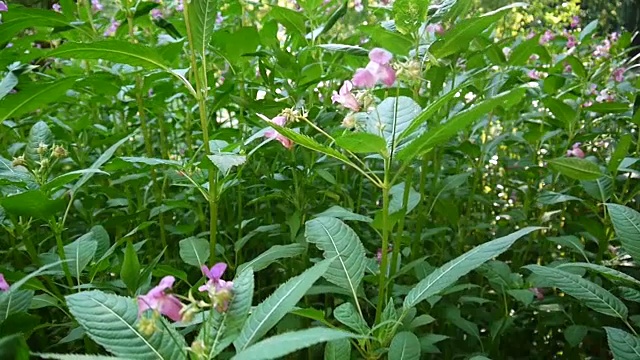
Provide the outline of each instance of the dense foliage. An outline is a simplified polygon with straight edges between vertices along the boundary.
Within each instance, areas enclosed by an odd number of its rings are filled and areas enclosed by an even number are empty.
[[[640,257],[638,80],[631,52],[632,33],[603,32],[596,21],[586,23],[573,14],[545,28],[541,22],[510,34],[504,25],[528,11],[524,3],[476,12],[470,1],[448,0],[435,5],[426,0],[257,2],[198,0],[159,3],[127,0],[107,6],[98,0],[62,0],[45,11],[0,1],[0,225],[0,359],[105,359],[270,359],[283,357],[307,359],[640,359],[640,282],[636,262]]]

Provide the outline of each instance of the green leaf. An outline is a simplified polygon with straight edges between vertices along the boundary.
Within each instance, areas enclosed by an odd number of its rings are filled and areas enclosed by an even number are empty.
[[[538,265],[528,265],[523,267],[528,269],[543,279],[544,285],[553,286],[558,288],[567,294],[581,301],[582,304],[596,311],[606,315],[617,317],[625,320],[628,314],[628,310],[624,303],[614,296],[609,292],[598,285],[591,282],[577,275],[555,268],[546,267]]]
[[[334,52],[345,53],[352,55],[359,56],[368,56],[368,50],[358,46],[349,45],[341,44],[321,44],[317,46],[330,52]]]
[[[11,71],[10,70],[0,82],[0,101],[3,98],[13,90],[18,83],[18,77]]]
[[[574,251],[582,255],[586,258],[586,255],[584,251],[584,245],[577,236],[569,235],[568,236],[552,237],[547,237],[547,240],[551,241],[563,247],[565,247],[572,251]]]
[[[527,5],[522,3],[515,3],[510,5],[485,14],[481,16],[465,19],[457,23],[452,29],[448,31],[437,41],[431,45],[430,50],[431,54],[437,58],[443,58],[456,53],[466,50],[473,39],[479,36],[488,28],[504,16],[506,12],[515,7],[522,7]]]
[[[34,355],[36,355],[40,358],[45,359],[68,360],[125,360],[124,358],[107,356],[97,355],[68,354],[39,353]]]
[[[10,291],[0,292],[0,324],[11,315],[20,312],[26,312],[30,307],[35,292],[31,290],[24,290],[16,289],[12,284]]]
[[[219,153],[217,154],[207,155],[207,157],[220,171],[223,175],[227,175],[233,167],[243,165],[246,161],[246,156],[229,153]]]
[[[365,250],[356,233],[347,225],[338,219],[329,217],[320,217],[307,221],[305,225],[305,237],[308,242],[316,245],[319,249],[323,251],[323,256],[327,259],[337,258],[331,265],[324,276],[328,281],[349,291],[353,296],[354,301],[357,301],[357,290],[364,276],[365,264]]]
[[[41,82],[21,88],[21,90],[15,94],[9,95],[0,101],[0,123],[11,118],[19,118],[20,116],[38,109],[43,109],[45,105],[53,102],[66,95],[67,90],[71,88],[76,80],[73,76],[56,81],[47,83]]]
[[[579,36],[579,40],[582,41],[588,36],[592,34],[597,28],[598,24],[598,19],[596,19],[587,24],[582,30]]]
[[[94,257],[97,247],[97,242],[91,238],[82,236],[70,244],[64,246],[64,250],[65,256],[68,261],[69,270],[72,276],[79,278],[82,272]]]
[[[577,117],[577,113],[572,107],[560,100],[551,97],[547,97],[543,99],[543,104],[551,111],[553,115],[568,127],[575,122]]]
[[[588,160],[575,157],[562,157],[554,159],[548,161],[549,166],[554,170],[567,177],[578,180],[596,180],[603,176],[598,165]]]
[[[3,15],[3,22],[0,26],[0,43],[4,44],[10,41],[16,34],[25,29],[34,27],[63,28],[71,27],[85,33],[89,37],[95,36],[91,29],[81,23],[72,22],[64,15],[45,9],[13,7]]]
[[[52,192],[73,181],[83,175],[87,174],[96,175],[94,174],[110,175],[106,172],[98,169],[82,169],[69,172],[61,175],[51,180],[41,187],[41,190],[46,193],[47,192]]]
[[[587,111],[592,112],[608,114],[609,113],[624,113],[632,110],[631,104],[627,103],[613,102],[603,102],[601,103],[595,103],[587,108],[586,109]]]
[[[396,334],[391,342],[388,357],[389,360],[419,360],[420,358],[421,349],[420,342],[416,335],[408,331],[403,331]]]
[[[377,153],[384,154],[386,151],[386,143],[384,139],[374,134],[357,132],[353,133],[348,133],[337,138],[335,142],[340,147],[354,153]]]
[[[47,158],[47,153],[41,154],[43,155],[38,154],[38,150],[41,144],[45,146],[50,151],[54,140],[53,134],[47,124],[43,121],[39,121],[31,127],[28,137],[24,157],[30,162],[32,166],[40,162],[41,158]]]
[[[620,164],[626,156],[629,150],[632,140],[631,134],[623,134],[620,138],[612,155],[609,161],[608,167],[608,171],[615,174],[618,170]]]
[[[411,135],[425,124],[441,109],[459,92],[463,85],[466,86],[466,82],[452,89],[444,95],[440,96],[433,102],[426,106],[411,122],[404,130],[400,135],[398,139],[401,140]]]
[[[180,251],[179,252],[181,259],[187,264],[200,268],[208,259],[210,255],[210,245],[208,241],[204,239],[200,238],[193,237],[189,237],[180,241],[179,244]]]
[[[134,44],[127,41],[109,39],[88,43],[77,43],[69,42],[65,43],[48,53],[48,57],[70,58],[86,60],[93,59],[100,59],[118,63],[127,64],[133,66],[139,66],[149,70],[158,69],[167,71],[171,71],[164,63],[163,57],[152,48],[141,44]]]
[[[24,334],[13,334],[0,338],[0,359],[23,360],[28,360],[31,358],[28,346],[23,335]]]
[[[370,329],[368,325],[358,312],[352,303],[346,302],[339,306],[334,309],[333,315],[336,320],[353,330],[357,333],[363,335],[369,335]]]
[[[0,204],[8,214],[30,218],[31,217],[46,220],[50,219],[51,217],[61,211],[63,211],[67,202],[65,198],[61,198],[54,200],[51,199],[39,190],[31,190],[14,195],[0,198]]]
[[[407,309],[414,307],[420,302],[432,296],[436,295],[454,283],[460,278],[489,260],[500,255],[504,252],[518,239],[534,231],[541,229],[540,227],[526,227],[511,234],[488,242],[478,246],[466,253],[452,260],[434,271],[416,285],[407,295],[404,301],[404,308]]]
[[[301,349],[320,343],[355,337],[355,335],[344,331],[319,327],[308,329],[277,335],[262,341],[243,350],[238,352],[231,360],[261,360],[276,359]]]
[[[398,97],[389,97],[383,100],[370,115],[367,115],[366,128],[369,133],[379,135],[385,139],[389,153],[395,152],[395,150],[398,146],[398,140],[400,136],[412,123],[415,118],[421,113],[422,109],[413,99],[403,96]]]
[[[389,214],[394,214],[404,209],[404,214],[408,214],[410,212],[419,204],[420,200],[420,194],[412,188],[414,187],[409,187],[408,191],[407,204],[404,203],[404,195],[406,186],[405,182],[403,182],[393,186],[389,191],[391,198],[389,205]]]
[[[238,271],[239,275],[233,280],[233,297],[226,312],[222,313],[212,310],[207,321],[198,334],[198,339],[204,342],[205,348],[209,350],[208,359],[213,359],[233,342],[240,333],[243,325],[248,317],[252,303],[254,288],[254,274],[252,268],[246,268],[246,270]]]
[[[284,136],[295,142],[297,144],[312,150],[322,153],[326,155],[342,161],[346,163],[351,163],[349,159],[344,155],[336,150],[328,146],[319,143],[312,138],[306,135],[298,133],[290,129],[278,126],[274,124],[270,124],[274,129]]]
[[[88,169],[98,169],[104,164],[111,159],[120,146],[126,142],[130,139],[131,135],[126,136],[114,144],[110,147],[103,153],[100,156]],[[87,172],[82,176],[79,181],[72,186],[71,192],[74,193],[88,181],[95,173],[91,172]]]
[[[300,275],[290,279],[279,287],[266,299],[255,308],[244,325],[239,336],[233,343],[237,352],[243,351],[261,338],[289,312],[293,309],[298,302],[306,293],[309,288],[324,274],[335,259],[327,259],[308,269]]]
[[[327,342],[324,353],[324,360],[351,360],[351,344],[348,339],[341,339]]]
[[[304,36],[306,33],[305,19],[304,15],[294,10],[278,6],[273,6],[270,10],[270,14],[274,19],[280,23],[286,28],[288,33],[294,34],[297,33],[300,35]]]
[[[342,5],[336,10],[332,14],[325,24],[320,28],[322,29],[318,31],[314,31],[314,35],[316,32],[319,35],[310,37],[314,40],[319,36],[324,34],[328,32],[337,22],[340,19],[347,13],[348,7],[348,0],[342,2]],[[307,34],[307,38],[309,38],[309,34]]]
[[[508,64],[514,66],[525,66],[529,60],[532,54],[545,50],[540,46],[538,37],[534,37],[534,38],[526,40],[521,43],[516,47],[513,50],[509,57]]]
[[[604,202],[608,201],[613,194],[614,188],[613,181],[609,176],[604,176],[600,178],[593,181],[582,181],[581,184],[586,193],[592,197],[597,200],[604,203]]]
[[[216,20],[217,10],[217,0],[192,0],[185,3],[186,10],[185,13],[188,20],[189,32],[188,32],[192,50],[202,59],[206,58],[208,44],[210,43],[212,34],[213,34]]]
[[[281,245],[276,245],[272,246],[267,250],[252,260],[239,266],[237,271],[240,272],[246,268],[252,268],[256,272],[265,269],[274,262],[280,259],[298,256],[304,253],[306,249],[306,245],[294,243],[295,244]]]
[[[359,30],[370,36],[374,43],[378,44],[381,47],[397,55],[408,55],[410,50],[415,46],[410,36],[387,30],[376,24],[377,25],[365,26],[360,26]]]
[[[623,249],[636,261],[640,261],[640,213],[628,207],[621,205],[608,203],[606,205],[614,228],[617,236],[622,245]]]
[[[575,347],[579,345],[587,334],[588,330],[587,326],[579,325],[570,325],[565,329],[563,333],[566,341],[568,342],[571,347]]]
[[[374,220],[369,217],[352,212],[346,209],[335,205],[321,213],[314,216],[317,217],[332,217],[348,221],[360,221],[370,223]]]
[[[141,157],[120,157],[121,160],[131,163],[139,163],[152,166],[162,165],[173,166],[181,166],[181,163],[179,161],[162,159],[155,158]]]
[[[135,293],[137,288],[140,274],[140,264],[137,255],[136,251],[131,241],[127,241],[123,263],[121,269],[120,276],[122,280],[125,284],[131,293]]]
[[[90,338],[116,356],[131,359],[148,359],[181,360],[186,359],[185,349],[187,345],[183,337],[174,330],[172,326],[163,318],[157,319],[163,324],[157,324],[155,332],[148,338],[137,329],[138,307],[135,299],[109,294],[94,290],[74,294],[66,296],[67,304],[71,313],[79,324],[83,327]]]
[[[483,101],[465,110],[458,113],[452,117],[444,124],[436,127],[424,133],[413,141],[398,153],[398,159],[406,162],[420,154],[430,150],[436,146],[445,142],[462,130],[469,126],[483,116],[492,111],[499,106],[506,107],[510,106],[519,101],[525,95],[525,89],[521,88],[516,89],[493,97]]]
[[[634,360],[640,358],[640,338],[619,329],[608,327],[604,327],[607,334],[607,336],[609,347],[613,355],[614,360]]]

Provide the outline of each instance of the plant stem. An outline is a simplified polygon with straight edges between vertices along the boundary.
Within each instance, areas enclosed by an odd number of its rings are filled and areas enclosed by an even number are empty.
[[[375,324],[379,323],[381,314],[383,310],[386,299],[387,268],[388,260],[389,230],[389,200],[390,194],[389,173],[390,161],[385,158],[384,182],[382,188],[382,196],[383,200],[382,217],[383,222],[382,237],[381,260],[380,264],[379,287],[379,296],[376,311]]]

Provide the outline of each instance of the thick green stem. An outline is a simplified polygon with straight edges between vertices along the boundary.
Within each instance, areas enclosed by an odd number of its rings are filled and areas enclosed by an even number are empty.
[[[390,273],[389,277],[391,278],[395,273],[397,268],[400,254],[400,249],[402,245],[402,240],[406,215],[401,217],[398,223],[398,227],[396,235],[393,239],[392,255]],[[409,167],[407,172],[403,196],[403,200],[402,213],[406,214],[407,209],[408,199],[412,185],[413,172],[413,168]],[[393,288],[393,283],[389,284],[391,289]]]
[[[381,255],[379,281],[379,296],[376,311],[375,323],[377,324],[380,321],[380,317],[384,308],[386,299],[386,291],[388,260],[389,232],[389,205],[390,195],[389,172],[389,160],[385,158],[385,165],[384,182],[382,188],[383,193],[382,195],[383,199],[382,218],[383,222]]]
[[[74,284],[69,268],[68,264],[66,261],[66,255],[64,249],[64,245],[62,240],[61,233],[60,225],[54,221],[51,225],[51,227],[54,231],[56,242],[57,250],[59,257],[62,261],[62,266],[65,277],[70,288],[73,288]]]

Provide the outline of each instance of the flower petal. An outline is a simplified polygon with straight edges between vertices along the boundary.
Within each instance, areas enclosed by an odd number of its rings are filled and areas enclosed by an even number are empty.
[[[352,82],[356,87],[368,88],[372,88],[376,83],[376,79],[375,75],[368,70],[363,68],[359,68],[356,72],[353,77]]]
[[[222,276],[227,268],[227,264],[222,262],[218,263],[217,263],[210,269],[209,273],[209,277],[212,279],[219,280]]]
[[[159,312],[174,321],[180,321],[182,317],[180,313],[183,307],[183,304],[176,297],[172,295],[168,295],[162,300],[160,307]]]
[[[378,73],[376,74],[379,79],[386,85],[391,87],[394,83],[396,79],[396,75],[395,71],[391,66],[387,65],[383,65],[378,68]]]
[[[381,65],[385,65],[389,63],[391,60],[393,56],[390,52],[384,49],[380,48],[375,48],[370,51],[369,56],[370,60],[376,63]]]

